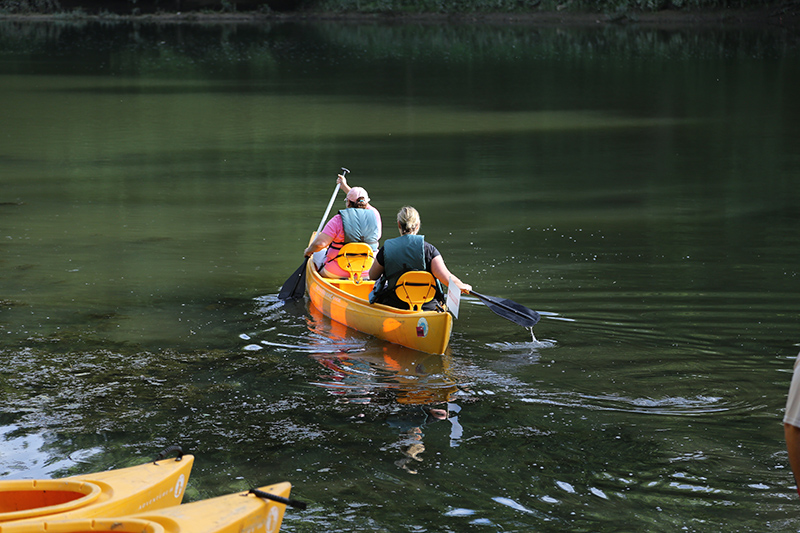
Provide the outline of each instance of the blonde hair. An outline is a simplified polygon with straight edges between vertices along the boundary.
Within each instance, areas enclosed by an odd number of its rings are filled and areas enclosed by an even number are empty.
[[[410,206],[403,206],[397,214],[397,221],[403,235],[413,233],[415,229],[418,229],[421,224],[420,216],[417,210]]]

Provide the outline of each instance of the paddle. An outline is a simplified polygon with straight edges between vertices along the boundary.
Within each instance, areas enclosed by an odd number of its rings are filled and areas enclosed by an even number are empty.
[[[301,265],[284,283],[279,293],[278,298],[281,300],[286,300],[299,298],[303,297],[305,290],[305,273],[308,257],[304,257],[303,263]]]
[[[278,295],[279,300],[297,299],[303,297],[305,292],[305,279],[306,265],[309,258],[304,256],[303,264],[284,282]],[[340,187],[337,183],[315,235],[320,233],[324,226],[326,220],[334,202],[337,194]],[[342,175],[345,176],[350,171],[342,166]]]
[[[258,497],[271,500],[290,506],[301,509],[306,509],[308,505],[304,502],[300,501],[283,497],[279,495],[272,494],[258,489],[250,489],[249,493],[251,493]]]
[[[483,295],[478,293],[473,290],[469,292],[478,298],[491,310],[496,314],[504,318],[527,328],[531,328],[539,322],[540,318],[539,313],[520,304],[511,300],[498,298],[496,297]]]

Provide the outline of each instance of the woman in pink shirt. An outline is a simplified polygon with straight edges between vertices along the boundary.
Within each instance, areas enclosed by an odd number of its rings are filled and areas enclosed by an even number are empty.
[[[364,242],[370,245],[376,252],[378,248],[378,242],[382,234],[382,225],[380,212],[369,204],[370,199],[366,190],[360,187],[349,187],[344,176],[339,174],[337,181],[340,187],[346,194],[346,208],[331,218],[322,231],[304,251],[305,256],[312,256],[320,272],[324,277],[335,278],[345,278],[349,277],[347,272],[340,268],[335,259],[342,246],[349,242]],[[362,278],[368,278],[368,270],[362,274]]]

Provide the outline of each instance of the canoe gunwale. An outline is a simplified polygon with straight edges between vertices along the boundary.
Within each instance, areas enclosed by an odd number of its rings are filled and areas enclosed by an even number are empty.
[[[28,494],[32,496],[43,493],[52,493],[68,494],[72,496],[69,500],[43,507],[33,507],[0,513],[0,523],[34,517],[62,513],[85,507],[96,501],[102,493],[102,488],[96,483],[80,480],[73,480],[68,479],[46,479],[12,480],[4,481],[0,488],[0,494],[6,498],[12,494]]]

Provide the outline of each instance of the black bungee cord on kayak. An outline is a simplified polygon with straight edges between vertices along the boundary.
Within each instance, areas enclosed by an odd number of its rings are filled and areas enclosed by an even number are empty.
[[[267,499],[293,507],[303,510],[307,509],[307,504],[304,502],[287,498],[277,495],[256,489],[250,489],[249,493],[253,494],[257,497]]]
[[[164,459],[170,454],[174,452],[178,452],[177,453],[176,461],[181,461],[184,454],[181,446],[177,445],[173,445],[166,448],[160,452],[154,461],[154,465],[155,464]]]

